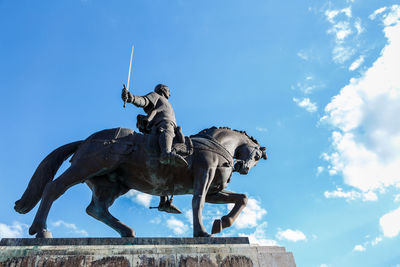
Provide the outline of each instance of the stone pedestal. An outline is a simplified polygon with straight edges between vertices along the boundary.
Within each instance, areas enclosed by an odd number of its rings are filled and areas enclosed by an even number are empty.
[[[249,266],[272,267],[296,267],[292,253],[286,252],[284,247],[250,245],[247,238],[65,238],[43,239],[4,239],[0,240],[0,267],[7,266],[71,266],[75,267],[82,266],[138,266],[183,266],[220,267],[236,266],[245,267]]]

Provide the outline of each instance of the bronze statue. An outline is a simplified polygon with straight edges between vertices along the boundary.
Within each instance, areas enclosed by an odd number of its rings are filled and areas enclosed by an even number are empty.
[[[171,152],[180,155],[189,165],[171,164],[163,164],[171,159],[159,161],[160,154],[169,152],[167,148],[163,151],[159,144],[160,137],[159,133],[155,134],[157,127],[151,127],[151,132],[147,134],[136,133],[130,129],[120,128],[103,130],[95,133],[84,140],[74,142],[61,146],[49,154],[39,165],[30,181],[28,186],[20,200],[15,203],[15,210],[20,213],[28,213],[41,200],[37,213],[29,230],[29,234],[41,238],[50,238],[51,234],[47,229],[46,221],[53,202],[69,188],[79,183],[85,182],[91,189],[93,193],[92,200],[86,210],[89,215],[105,223],[115,230],[123,237],[135,237],[135,231],[121,222],[110,214],[108,210],[116,198],[124,194],[131,188],[148,194],[160,196],[192,194],[193,226],[193,237],[204,237],[211,236],[205,229],[202,222],[202,212],[205,202],[219,204],[234,203],[233,209],[226,215],[214,221],[212,228],[212,234],[221,232],[221,230],[231,225],[245,206],[247,201],[247,195],[225,191],[233,170],[245,175],[261,158],[267,159],[265,148],[260,146],[256,140],[243,132],[226,128],[220,128],[212,127],[190,137],[175,136]],[[61,164],[72,154],[70,167],[57,178],[53,179]]]

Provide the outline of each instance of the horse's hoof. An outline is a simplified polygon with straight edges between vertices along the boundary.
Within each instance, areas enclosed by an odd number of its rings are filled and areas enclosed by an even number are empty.
[[[37,233],[35,237],[38,238],[51,238],[53,237],[51,232],[45,229]]]
[[[131,237],[135,238],[136,236],[135,231],[132,229],[130,229],[128,230],[123,233],[121,233],[121,237]]]
[[[212,234],[216,234],[221,232],[222,230],[222,221],[220,219],[216,219],[216,221],[215,219],[212,227]]]
[[[200,232],[202,233],[194,234],[194,237],[212,237],[212,235],[206,232]]]
[[[36,227],[36,225],[34,224],[32,224],[29,229],[28,231],[29,235],[33,235],[38,233],[39,232],[41,231],[36,229],[41,229],[40,227]]]

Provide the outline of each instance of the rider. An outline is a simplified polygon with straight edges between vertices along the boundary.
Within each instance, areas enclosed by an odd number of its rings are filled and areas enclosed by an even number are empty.
[[[184,158],[172,151],[172,146],[177,126],[174,112],[171,105],[168,100],[170,96],[169,87],[163,84],[159,84],[155,86],[154,91],[144,96],[134,96],[124,87],[122,91],[122,100],[135,105],[135,106],[143,108],[147,115],[141,120],[146,122],[145,128],[150,129],[150,133],[158,136],[158,141],[161,153],[159,160],[161,164],[180,166],[188,166],[188,164]],[[174,213],[180,213],[179,209],[172,205],[172,198],[170,201],[167,196],[162,196],[158,208],[159,210]],[[143,125],[143,123],[138,121],[138,125]]]

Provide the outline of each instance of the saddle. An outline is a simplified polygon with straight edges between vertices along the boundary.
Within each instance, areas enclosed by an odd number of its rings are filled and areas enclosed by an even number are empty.
[[[155,157],[158,157],[160,150],[158,143],[158,136],[148,133],[143,134],[143,139],[139,139],[137,133],[132,133],[127,134],[120,128],[116,128],[113,135],[106,139],[102,139],[92,140],[95,142],[101,142],[105,147],[112,144],[110,152],[114,154],[126,155],[131,153],[137,150],[140,142],[144,142],[146,149],[149,154],[154,154]],[[190,137],[186,137],[182,134],[181,127],[177,127],[175,130],[175,136],[173,142],[172,148],[172,152],[180,155],[185,158],[193,154],[193,145],[192,141]]]

